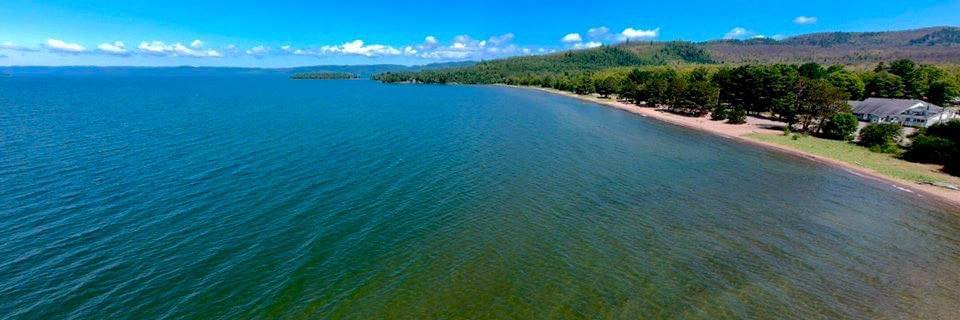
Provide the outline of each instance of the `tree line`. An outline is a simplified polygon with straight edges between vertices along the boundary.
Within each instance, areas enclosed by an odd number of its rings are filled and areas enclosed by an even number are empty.
[[[290,78],[296,80],[329,80],[352,79],[358,79],[359,77],[353,73],[343,72],[301,72],[293,74]]]

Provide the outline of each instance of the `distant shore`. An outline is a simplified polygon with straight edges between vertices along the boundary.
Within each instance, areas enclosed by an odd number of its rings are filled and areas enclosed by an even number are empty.
[[[930,197],[960,209],[960,192],[937,186],[917,183],[888,176],[867,168],[774,143],[751,138],[750,134],[783,135],[782,123],[748,116],[747,124],[738,125],[728,124],[721,121],[714,121],[704,117],[689,117],[671,113],[656,108],[644,107],[618,101],[612,98],[604,99],[591,95],[579,95],[572,93],[548,88],[506,85],[499,85],[514,88],[536,90],[564,96],[615,108],[675,125],[716,135],[737,141],[780,152],[845,169],[860,176],[874,180],[892,183],[899,191],[913,193],[921,197]]]

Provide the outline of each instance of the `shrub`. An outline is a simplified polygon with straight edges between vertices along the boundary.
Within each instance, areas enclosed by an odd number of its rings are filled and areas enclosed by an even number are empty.
[[[944,171],[952,175],[960,176],[960,154],[956,153],[947,159],[944,167]]]
[[[859,139],[861,145],[868,147],[871,151],[888,153],[896,150],[895,143],[899,140],[902,135],[902,129],[899,124],[887,123],[873,123],[863,128],[860,132]]]
[[[926,134],[943,138],[948,139],[956,143],[960,143],[960,119],[955,119],[950,121],[936,124],[926,129]]]
[[[728,112],[726,108],[722,106],[718,105],[711,112],[711,120],[720,121],[720,120],[724,120],[727,118],[727,114]]]
[[[944,171],[953,175],[960,175],[960,120],[953,120],[943,123],[939,123],[928,128],[915,137],[910,149],[904,156],[907,159],[912,161],[944,164]]]
[[[837,140],[852,140],[857,129],[858,121],[856,117],[851,113],[838,113],[827,119],[822,128],[824,137]]]
[[[746,123],[746,111],[742,107],[738,107],[728,113],[727,117],[728,123],[733,124],[741,124]]]
[[[910,161],[929,163],[943,164],[954,155],[958,152],[956,143],[948,139],[926,134],[920,134],[915,137],[908,151],[904,154],[904,158]]]

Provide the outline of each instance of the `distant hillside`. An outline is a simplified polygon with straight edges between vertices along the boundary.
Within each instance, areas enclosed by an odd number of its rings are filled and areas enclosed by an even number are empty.
[[[290,75],[290,79],[299,80],[347,80],[360,79],[357,75],[351,73],[341,72],[327,72],[321,71],[319,72],[306,72],[296,73],[291,76]]]
[[[816,33],[796,36],[783,39],[781,43],[789,45],[798,45],[821,46],[825,47],[841,45],[874,46],[900,46],[915,45],[914,41],[925,37],[931,34],[945,32],[957,32],[958,29],[950,27],[934,27],[930,28],[900,31],[876,32],[840,32]]]
[[[770,39],[757,39],[742,41],[712,41],[698,44],[720,62],[729,63],[775,63],[814,62],[834,64],[871,64],[898,59],[909,59],[923,63],[960,63],[960,27],[934,27],[914,30],[881,32],[841,32],[819,33],[795,36],[778,41]]]

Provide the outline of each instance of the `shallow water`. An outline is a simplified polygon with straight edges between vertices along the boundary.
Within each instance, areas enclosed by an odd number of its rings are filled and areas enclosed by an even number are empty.
[[[417,318],[650,318],[960,318],[960,212],[880,182],[868,181],[844,171],[663,124],[620,111],[534,91],[496,87],[384,85],[369,81],[291,81],[277,76],[220,77],[35,76],[0,79],[0,319],[84,318]]]

